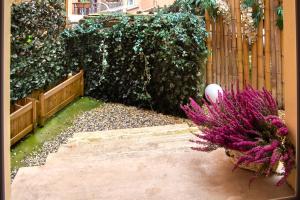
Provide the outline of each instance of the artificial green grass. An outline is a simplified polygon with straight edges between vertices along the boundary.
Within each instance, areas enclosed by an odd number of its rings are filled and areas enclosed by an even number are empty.
[[[18,168],[23,167],[23,163],[21,163],[21,160],[32,152],[38,150],[42,145],[46,141],[48,141],[53,139],[60,133],[68,127],[72,125],[72,123],[76,116],[81,113],[92,109],[101,106],[102,103],[99,101],[91,98],[85,97],[81,97],[76,100],[59,112],[45,123],[44,127],[38,128],[36,129],[35,133],[30,134],[21,141],[14,145],[11,149],[11,170]]]

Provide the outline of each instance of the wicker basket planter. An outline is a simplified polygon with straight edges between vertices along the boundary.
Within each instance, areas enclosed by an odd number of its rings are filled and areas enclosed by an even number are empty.
[[[188,117],[197,125],[202,132],[195,134],[196,138],[190,141],[198,145],[198,147],[192,147],[193,150],[204,152],[209,152],[220,148],[224,148],[226,153],[233,164],[233,169],[239,168],[251,171],[253,175],[249,181],[249,185],[256,177],[266,177],[275,175],[280,177],[276,184],[278,186],[286,182],[287,178],[295,167],[295,149],[288,136],[289,130],[285,123],[278,115],[277,104],[271,93],[267,90],[257,90],[247,86],[241,91],[238,86],[235,90],[232,85],[231,89],[225,89],[220,92],[218,88],[214,91],[218,92],[218,101],[215,102],[210,99],[204,100],[204,104],[208,109],[207,113],[203,105],[199,105],[196,101],[190,98],[190,103],[181,107]]]
[[[230,157],[231,162],[234,164],[236,164],[240,157],[244,155],[244,153],[240,151],[234,150],[225,149],[225,151],[226,155]],[[263,164],[250,163],[248,164],[241,164],[240,163],[239,168],[249,170],[254,172],[258,172],[260,168],[261,168]],[[277,163],[272,169],[273,172],[276,172],[279,163]]]

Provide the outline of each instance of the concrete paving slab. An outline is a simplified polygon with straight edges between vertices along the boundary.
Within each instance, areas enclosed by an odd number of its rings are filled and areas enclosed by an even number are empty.
[[[192,151],[188,146],[188,138],[192,135],[190,130],[186,129],[185,133],[176,134],[176,128],[172,127],[175,135],[161,133],[161,135],[148,135],[138,131],[136,136],[122,138],[94,140],[84,139],[83,135],[79,134],[67,144],[74,144],[71,149],[52,154],[44,166],[24,168],[20,169],[12,184],[12,200],[43,199],[48,200],[120,200],[191,200],[244,200],[269,199],[292,195],[293,191],[287,184],[277,188],[275,184],[279,177],[261,178],[254,181],[249,189],[248,182],[253,175],[250,171],[238,169],[232,173],[232,164],[222,149],[208,153]],[[93,133],[96,139],[101,133]],[[121,142],[123,148],[119,148]],[[125,147],[134,146],[131,148]]]

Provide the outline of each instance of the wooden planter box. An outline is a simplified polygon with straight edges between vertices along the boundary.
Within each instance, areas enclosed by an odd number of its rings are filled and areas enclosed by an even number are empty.
[[[10,116],[11,136],[11,145],[15,144],[18,141],[29,133],[33,131],[35,128],[37,124],[37,103],[35,99],[27,98],[25,98],[12,106],[12,111],[14,111]]]
[[[59,111],[76,98],[80,96],[83,96],[84,92],[83,72],[82,69],[79,73],[71,77],[62,83],[53,88],[45,93],[40,94],[39,99],[40,108],[39,119],[39,124],[43,126],[46,120],[52,116],[57,112]]]
[[[231,150],[227,149],[225,151],[226,155],[230,157],[231,162],[235,165],[238,161],[240,157],[244,155],[244,153],[240,151],[235,150]],[[258,172],[261,168],[264,165],[262,164],[251,163],[247,164],[243,164],[239,165],[239,168],[249,170],[254,172]],[[276,172],[277,168],[278,168],[279,162],[277,162],[277,164],[272,168],[272,172]]]
[[[84,92],[83,71],[81,70],[77,75],[72,76],[60,84],[45,93],[38,91],[39,95],[37,100],[33,98],[25,98],[16,102],[15,104],[11,106],[10,125],[11,123],[11,145],[15,144],[18,141],[29,133],[35,130],[37,124],[44,125],[45,121],[59,111],[76,98],[80,96],[83,96]],[[31,97],[35,97],[32,94]]]

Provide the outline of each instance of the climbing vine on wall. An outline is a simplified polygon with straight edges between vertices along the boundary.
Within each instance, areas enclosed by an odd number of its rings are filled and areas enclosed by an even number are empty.
[[[67,30],[63,34],[66,40],[67,46],[67,54],[69,65],[84,67],[86,79],[85,86],[86,95],[98,98],[151,108],[162,112],[176,114],[182,113],[179,107],[182,102],[187,102],[188,98],[192,96],[198,99],[203,92],[205,82],[204,78],[206,57],[206,46],[205,42],[206,34],[204,21],[196,16],[189,13],[171,13],[167,14],[160,13],[149,16],[134,16],[116,15],[113,17],[103,16],[86,20],[84,23],[71,30]],[[119,21],[110,28],[105,28],[109,21]]]
[[[64,44],[60,37],[60,33],[63,31],[65,24],[64,5],[61,0],[42,0],[38,1],[24,2],[20,4],[13,4],[11,10],[11,64],[10,82],[11,86],[11,99],[12,101],[20,99],[30,94],[33,90],[46,88],[54,85],[65,77],[70,70],[64,63],[64,57],[65,53]]]

